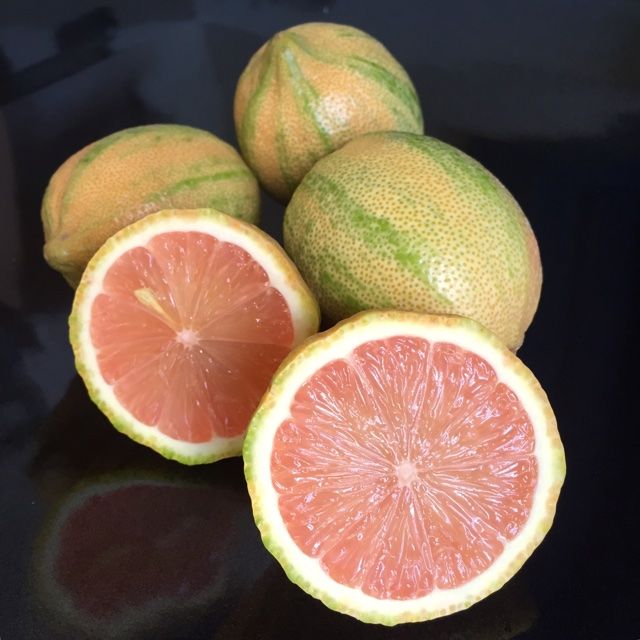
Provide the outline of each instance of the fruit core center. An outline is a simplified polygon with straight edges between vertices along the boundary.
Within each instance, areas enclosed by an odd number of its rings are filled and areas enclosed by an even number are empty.
[[[418,479],[417,469],[414,463],[408,460],[405,460],[395,467],[398,485],[400,487],[409,487],[414,481]]]
[[[176,341],[186,347],[191,347],[199,343],[199,337],[197,333],[190,329],[182,329],[176,333]]]

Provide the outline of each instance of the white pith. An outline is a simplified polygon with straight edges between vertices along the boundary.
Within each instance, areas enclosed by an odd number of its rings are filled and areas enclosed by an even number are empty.
[[[229,242],[244,249],[265,271],[269,279],[269,284],[281,293],[291,313],[294,334],[292,348],[315,331],[314,322],[309,313],[309,298],[307,293],[291,279],[282,267],[282,260],[287,258],[283,250],[273,241],[265,242],[266,234],[246,223],[232,221],[222,214],[186,216],[177,211],[175,216],[167,216],[165,211],[142,220],[138,229],[131,233],[126,229],[110,240],[91,263],[81,282],[82,294],[74,310],[78,327],[77,342],[74,346],[76,357],[84,366],[83,375],[86,384],[93,387],[101,401],[109,407],[111,421],[127,425],[127,432],[140,441],[153,444],[154,448],[171,450],[179,458],[195,458],[222,457],[239,454],[245,434],[227,438],[215,435],[207,442],[190,443],[172,438],[160,432],[155,425],[144,424],[120,404],[111,385],[106,382],[100,372],[96,351],[90,338],[91,310],[94,299],[102,292],[105,275],[118,258],[131,249],[144,246],[158,234],[176,232],[196,232],[208,234],[223,242]]]
[[[541,539],[553,514],[548,503],[557,494],[562,478],[563,458],[549,428],[548,406],[541,405],[539,389],[532,388],[531,380],[525,380],[513,367],[513,355],[508,363],[504,354],[489,341],[479,339],[476,329],[435,323],[425,326],[425,322],[406,320],[380,319],[367,324],[360,322],[355,331],[347,325],[320,345],[318,341],[304,356],[295,358],[282,373],[284,383],[278,384],[277,393],[268,394],[265,400],[265,410],[250,428],[250,440],[245,448],[245,456],[250,466],[247,471],[251,485],[254,510],[264,537],[270,540],[269,546],[288,571],[293,572],[306,584],[305,588],[339,610],[364,619],[381,622],[426,619],[464,608],[492,592],[510,578]],[[529,518],[515,538],[505,543],[503,552],[488,569],[465,584],[451,589],[435,589],[425,596],[410,600],[382,600],[334,581],[323,569],[319,560],[306,555],[291,537],[281,517],[278,505],[278,496],[271,479],[271,458],[275,434],[280,426],[290,415],[290,408],[296,392],[312,375],[329,362],[346,357],[353,349],[366,342],[400,335],[420,336],[432,342],[448,342],[475,353],[486,360],[495,370],[499,379],[516,394],[530,418],[534,429],[535,445],[534,452],[538,462],[538,478]],[[408,468],[399,470],[401,474],[410,472]]]

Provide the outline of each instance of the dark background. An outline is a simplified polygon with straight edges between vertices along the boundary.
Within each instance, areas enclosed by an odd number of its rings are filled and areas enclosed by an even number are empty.
[[[354,638],[632,640],[640,639],[638,491],[638,349],[640,196],[640,3],[540,0],[535,2],[279,1],[106,2],[77,0],[55,3],[2,0],[0,10],[0,636],[2,640],[77,638]],[[467,611],[435,622],[390,629],[369,626],[332,612],[291,584],[261,545],[251,515],[239,459],[196,469],[182,468],[118,435],[90,402],[73,367],[66,326],[73,291],[43,262],[39,206],[46,183],[59,164],[85,144],[126,126],[174,121],[206,128],[234,144],[232,101],[236,79],[256,48],[278,29],[315,19],[349,23],[378,36],[407,69],[421,97],[427,132],[458,146],[481,161],[507,185],[526,211],[539,240],[545,275],[541,306],[519,354],[541,381],[555,409],[568,460],[567,478],[552,531],[522,570],[504,589]],[[64,565],[60,572],[91,614],[79,619],[58,591],[49,567],[63,541],[92,566],[91,572]],[[90,495],[94,524],[75,523],[70,541],[56,534],[76,503]],[[279,238],[283,208],[264,196],[263,226]],[[127,610],[118,623],[108,614]]]

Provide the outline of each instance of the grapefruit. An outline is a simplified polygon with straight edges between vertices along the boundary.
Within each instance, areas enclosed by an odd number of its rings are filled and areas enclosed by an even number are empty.
[[[473,320],[451,316],[434,316],[394,311],[374,311],[361,314],[306,342],[282,364],[252,421],[244,445],[245,471],[256,521],[264,542],[294,582],[331,608],[365,621],[391,625],[434,618],[463,609],[500,588],[518,570],[550,529],[565,471],[564,454],[553,413],[546,396],[533,374],[492,334]]]
[[[266,189],[283,202],[288,200],[298,183],[317,160],[340,146],[353,137],[370,131],[393,130],[423,133],[423,121],[418,97],[411,81],[405,70],[381,43],[364,32],[349,26],[329,23],[308,23],[292,27],[276,34],[255,53],[239,79],[234,100],[234,115],[237,135],[243,155]]]
[[[317,330],[319,318],[318,306],[295,268],[279,245],[258,228],[211,209],[162,211],[124,228],[107,241],[89,262],[76,293],[70,320],[70,336],[78,370],[92,398],[119,431],[169,457],[190,465],[239,454],[247,424],[279,363],[297,343]]]
[[[396,308],[427,313],[464,315],[478,321],[494,332],[514,351],[520,346],[537,308],[541,290],[542,270],[536,238],[521,208],[502,184],[480,164],[461,151],[431,137],[390,132],[364,135],[318,162],[299,185],[285,213],[283,243],[317,297],[325,317],[333,323],[364,309]]]
[[[52,176],[42,202],[42,218],[45,237],[44,256],[50,266],[59,271],[72,286],[76,286],[89,259],[106,240],[118,230],[150,213],[163,209],[211,207],[257,225],[259,217],[259,192],[256,179],[233,147],[206,131],[182,125],[158,124],[125,129],[90,144],[67,159]]]
[[[124,474],[94,478],[75,487],[54,510],[39,537],[34,563],[39,595],[59,626],[68,633],[59,637],[126,638],[140,637],[161,623],[164,629],[179,619],[193,619],[195,611],[204,610],[224,594],[229,578],[227,555],[237,540],[238,519],[235,510],[237,497],[228,489],[180,480],[147,477]]]

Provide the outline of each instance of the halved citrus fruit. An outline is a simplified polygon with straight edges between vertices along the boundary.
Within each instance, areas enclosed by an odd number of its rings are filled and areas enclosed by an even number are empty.
[[[317,304],[291,261],[275,241],[254,226],[211,209],[170,210],[151,215],[115,234],[92,258],[77,289],[70,321],[70,336],[78,370],[93,400],[120,431],[166,456],[187,464],[197,464],[239,454],[248,422],[278,365],[295,345],[318,329],[319,315]]]
[[[430,619],[465,608],[500,588],[522,565],[550,528],[565,472],[564,454],[552,409],[536,378],[497,338],[472,320],[451,316],[432,316],[393,311],[365,312],[308,341],[282,364],[250,425],[244,447],[245,470],[256,520],[265,544],[295,583],[330,607],[368,622],[392,624]]]

